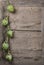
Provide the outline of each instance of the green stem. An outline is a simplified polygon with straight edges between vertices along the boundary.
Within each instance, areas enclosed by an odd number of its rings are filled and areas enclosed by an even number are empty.
[[[7,27],[7,30],[11,29],[10,28],[9,24]]]
[[[8,6],[10,4],[9,0],[7,0]]]
[[[8,54],[11,54],[10,50],[9,49]]]
[[[6,16],[7,21],[9,18],[9,16]]]
[[[7,36],[6,40],[8,43],[9,38]]]

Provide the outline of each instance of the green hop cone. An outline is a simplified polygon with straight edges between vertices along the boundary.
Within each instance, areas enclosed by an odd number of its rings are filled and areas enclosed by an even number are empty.
[[[8,18],[6,16],[6,18],[2,20],[2,24],[3,26],[7,26],[8,24]]]
[[[8,11],[13,13],[15,10],[14,6],[10,4],[10,5],[7,6],[7,9]]]
[[[8,30],[7,33],[8,37],[13,37],[13,31],[12,30]]]
[[[5,41],[2,45],[3,50],[7,51],[9,47],[9,44],[6,42]]]
[[[5,60],[9,60],[7,61],[11,62],[13,58],[11,54],[7,54],[5,58],[7,59]]]

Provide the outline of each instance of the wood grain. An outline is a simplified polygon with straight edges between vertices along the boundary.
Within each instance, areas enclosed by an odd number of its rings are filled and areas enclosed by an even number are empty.
[[[44,5],[44,1],[42,0],[32,0],[34,1],[30,0],[19,0],[13,1],[15,0],[10,0],[10,4],[11,3],[15,6],[16,10],[16,13],[13,14],[8,12],[7,10],[6,12],[6,7],[7,5],[6,0],[4,0],[4,1],[3,5],[5,10],[4,15],[4,16],[9,15],[10,26],[11,28],[14,32],[14,38],[12,39],[10,39],[10,46],[11,52],[14,58],[12,63],[11,64],[7,62],[5,63],[6,62],[1,60],[2,63],[3,61],[2,65],[3,65],[3,63],[7,64],[6,63],[10,65],[33,65],[31,64],[36,65],[44,65],[44,60],[43,62],[44,58],[42,58],[44,54],[44,51],[42,53],[43,48],[44,50],[44,45],[42,48],[42,39],[44,40],[42,37],[42,33],[43,35],[44,33],[42,29],[44,29],[44,28],[41,27],[41,22],[43,24],[42,22],[43,20],[44,22],[44,14],[43,16],[44,12],[44,8],[43,10],[44,7],[42,9],[42,5],[43,7]],[[43,27],[44,25],[42,25]]]
[[[41,30],[41,8],[37,7],[17,7],[16,6],[17,10],[16,14],[10,14],[10,23],[11,21],[10,25],[12,29],[23,30]],[[13,16],[13,17],[12,18],[12,16]]]
[[[24,56],[22,57],[32,57],[30,56],[34,57],[32,56],[37,55],[40,53],[35,54],[33,53],[37,53],[36,52],[37,49],[39,53],[39,50],[41,54],[41,32],[36,32],[24,31],[15,31],[14,38],[15,39],[11,39],[10,42],[11,49],[13,53],[14,57],[15,55],[20,57]],[[40,56],[40,55],[39,54],[39,56]],[[34,50],[35,50],[35,51],[34,51]]]
[[[42,16],[41,21],[42,23],[41,24],[42,36],[42,51],[43,49],[42,53],[42,57],[44,57],[44,6],[42,9]]]
[[[11,3],[16,6],[25,6],[36,7],[37,6],[38,7],[42,7],[40,6],[44,7],[44,0],[10,0],[10,4]]]

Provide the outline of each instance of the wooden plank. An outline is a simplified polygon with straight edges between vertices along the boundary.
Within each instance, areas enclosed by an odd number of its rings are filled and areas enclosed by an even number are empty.
[[[39,6],[37,7],[44,6],[44,0],[10,0],[10,3],[14,4],[16,6],[33,6],[31,7],[35,6]]]
[[[44,7],[42,7],[42,17],[41,22],[42,24],[41,25],[42,37],[42,56],[44,59]]]
[[[10,13],[9,17],[10,15],[10,25],[11,29],[24,30],[41,30],[41,8],[39,7],[16,7],[17,9],[16,14],[12,14]]]
[[[36,55],[39,55],[40,56],[38,52],[40,51],[41,54],[41,32],[37,32],[33,33],[35,32],[25,31],[15,31],[14,35],[14,39],[10,39],[10,44],[11,50],[13,54],[14,58],[15,56],[15,55],[19,57],[23,57],[21,56],[26,57],[31,57],[32,55],[32,57]],[[36,54],[36,51],[32,51],[34,50],[38,50]]]
[[[14,34],[14,38],[12,39],[10,39],[10,44],[11,52],[14,58],[13,63],[17,65],[20,65],[18,64],[22,65],[26,64],[27,65],[28,63],[31,64],[34,63],[32,64],[36,64],[35,59],[38,59],[37,63],[37,65],[39,61],[41,64],[42,59],[41,58],[42,53],[41,52],[42,48],[41,50],[41,32],[37,32],[23,31],[15,31]],[[16,61],[17,61],[17,62],[16,63]],[[31,63],[31,62],[32,62],[33,63]]]
[[[30,59],[20,58],[14,58],[15,63],[14,61],[15,65],[30,65],[28,64],[33,65],[31,64],[36,65],[44,65],[42,60],[36,61],[32,60],[34,59]],[[16,61],[17,61],[17,62],[16,63]]]

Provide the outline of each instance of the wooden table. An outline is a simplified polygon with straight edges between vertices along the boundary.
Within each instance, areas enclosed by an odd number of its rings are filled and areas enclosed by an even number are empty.
[[[2,4],[0,4],[1,5],[3,6],[0,6],[0,20],[1,20],[2,20],[3,16],[9,15],[10,25],[11,28],[14,32],[14,38],[12,39],[10,39],[10,47],[12,54],[14,58],[13,62],[11,63],[13,64],[9,63],[3,59],[1,58],[0,59],[1,59],[0,62],[1,65],[13,65],[11,64],[16,65],[33,65],[31,64],[36,65],[44,65],[44,1],[42,0],[9,0],[11,4],[12,3],[15,7],[16,9],[16,13],[12,14],[13,13],[8,13],[7,9],[6,11],[7,2],[8,1],[4,0],[0,2],[2,2]],[[0,31],[1,29],[0,33],[0,50],[1,48],[2,41],[1,40],[3,40],[3,35],[2,34],[4,30],[3,29],[1,24],[0,25]],[[0,57],[1,57],[1,49],[0,51]],[[4,12],[3,10],[4,8]],[[2,22],[0,21],[0,23]]]

